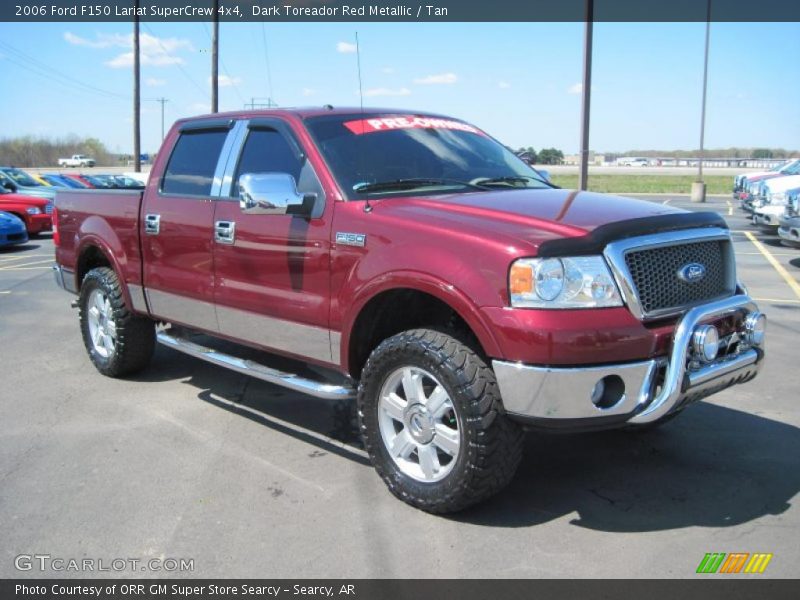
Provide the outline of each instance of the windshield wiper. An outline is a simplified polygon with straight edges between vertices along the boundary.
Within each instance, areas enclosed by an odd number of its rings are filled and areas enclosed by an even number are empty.
[[[405,178],[390,181],[369,183],[361,183],[354,186],[353,190],[358,193],[375,193],[387,191],[395,191],[410,190],[425,187],[440,185],[456,185],[482,191],[487,191],[487,187],[478,183],[472,183],[455,179],[439,178]]]
[[[516,175],[512,176],[488,177],[474,180],[475,185],[490,186],[494,184],[503,184],[526,183],[529,181],[533,181],[547,185],[553,188],[557,188],[559,187],[543,179],[535,177],[520,175]]]

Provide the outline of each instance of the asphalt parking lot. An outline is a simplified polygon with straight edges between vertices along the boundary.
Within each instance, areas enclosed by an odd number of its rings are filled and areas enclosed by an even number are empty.
[[[160,347],[151,368],[133,379],[113,380],[99,376],[85,355],[70,297],[56,288],[50,271],[53,249],[49,236],[0,254],[0,540],[0,577],[76,576],[80,574],[15,570],[14,558],[21,554],[46,554],[67,559],[161,558],[194,559],[194,571],[181,573],[124,572],[109,575],[141,576],[248,577],[518,578],[537,577],[691,577],[706,552],[766,552],[774,555],[762,577],[798,577],[800,560],[800,425],[798,352],[790,341],[800,339],[800,250],[782,247],[777,238],[757,231],[725,198],[713,198],[702,208],[721,212],[732,228],[740,276],[769,318],[767,362],[758,380],[729,390],[695,406],[663,428],[644,435],[619,432],[573,435],[527,435],[524,461],[514,482],[503,494],[483,506],[448,518],[427,515],[394,499],[372,469],[356,441],[347,406],[326,403],[229,372]],[[649,200],[696,209],[685,197],[656,197]]]

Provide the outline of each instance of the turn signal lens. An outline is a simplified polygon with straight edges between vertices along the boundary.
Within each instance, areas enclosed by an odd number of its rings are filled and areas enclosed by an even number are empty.
[[[529,264],[519,262],[512,265],[510,272],[510,291],[512,295],[530,294],[533,290],[533,267]]]

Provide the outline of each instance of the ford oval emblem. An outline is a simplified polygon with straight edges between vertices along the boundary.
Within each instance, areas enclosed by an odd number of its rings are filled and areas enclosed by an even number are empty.
[[[700,281],[706,276],[706,268],[704,265],[697,263],[690,263],[680,268],[677,274],[678,278],[688,283],[695,283]]]

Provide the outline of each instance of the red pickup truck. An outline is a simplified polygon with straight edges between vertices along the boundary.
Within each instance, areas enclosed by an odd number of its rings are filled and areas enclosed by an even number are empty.
[[[11,213],[21,219],[25,224],[28,235],[35,236],[43,232],[51,230],[52,226],[51,214],[54,206],[52,202],[45,199],[13,193],[0,187],[0,211]]]
[[[665,422],[702,397],[754,378],[763,362],[765,319],[737,279],[732,244],[725,222],[716,213],[693,213],[633,199],[558,189],[477,126],[443,116],[372,109],[326,108],[217,114],[178,121],[170,130],[143,192],[64,191],[56,198],[56,281],[78,297],[82,335],[92,362],[102,374],[119,378],[147,366],[156,342],[223,367],[326,399],[356,398],[361,436],[374,466],[393,494],[412,505],[438,514],[462,509],[494,494],[510,481],[520,460],[523,429],[589,430],[622,427],[641,429]],[[292,358],[298,369],[279,369],[244,355],[253,349]]]

